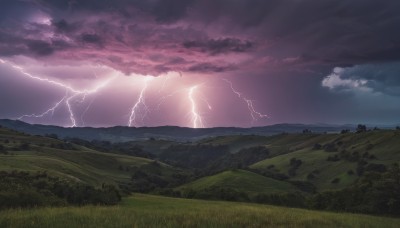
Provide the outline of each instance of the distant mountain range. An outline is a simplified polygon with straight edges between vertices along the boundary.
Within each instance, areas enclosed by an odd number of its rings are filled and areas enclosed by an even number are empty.
[[[279,124],[267,126],[247,128],[227,127],[203,128],[196,129],[183,127],[171,126],[149,127],[131,127],[119,126],[104,128],[81,127],[67,128],[57,126],[32,124],[26,123],[18,120],[0,119],[0,125],[12,129],[34,135],[56,134],[59,138],[73,137],[88,140],[105,140],[113,142],[121,142],[142,140],[146,140],[150,138],[180,141],[192,141],[202,139],[208,137],[230,135],[261,135],[265,136],[283,133],[298,133],[306,129],[316,133],[320,133],[327,132],[327,133],[338,132],[344,129],[354,130],[356,125],[340,125],[318,124],[314,125],[296,124]]]

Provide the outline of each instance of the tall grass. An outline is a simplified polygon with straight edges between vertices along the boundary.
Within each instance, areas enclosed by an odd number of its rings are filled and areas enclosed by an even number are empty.
[[[107,207],[94,206],[54,208],[19,209],[0,211],[0,227],[386,227],[400,227],[400,219],[388,218],[354,214],[334,213],[260,205],[240,203],[179,199],[138,194],[133,197],[127,198],[119,206]]]

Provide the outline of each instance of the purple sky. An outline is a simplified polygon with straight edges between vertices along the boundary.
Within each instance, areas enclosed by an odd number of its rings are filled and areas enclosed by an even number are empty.
[[[400,124],[400,2],[396,0],[377,1],[371,0],[117,0],[3,0],[0,9],[0,118],[20,119],[27,122],[65,126],[112,126],[116,125],[141,126],[173,125],[195,127],[237,126],[245,127],[284,123],[341,123]]]

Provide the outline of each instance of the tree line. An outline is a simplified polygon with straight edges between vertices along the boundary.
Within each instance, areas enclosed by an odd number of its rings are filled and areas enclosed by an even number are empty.
[[[88,205],[86,204],[103,205],[112,205],[116,204],[121,200],[121,196],[117,188],[113,185],[103,184],[98,189],[92,186],[74,182],[69,182],[61,178],[49,176],[46,172],[36,172],[14,171],[9,172],[5,171],[0,171],[0,209],[13,208],[19,208],[45,206]]]

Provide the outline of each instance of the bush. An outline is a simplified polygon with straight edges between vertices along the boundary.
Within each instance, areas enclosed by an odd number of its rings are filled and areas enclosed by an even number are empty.
[[[334,143],[328,143],[323,146],[324,151],[329,152],[337,152],[337,149]]]
[[[56,139],[58,139],[58,135],[56,134],[45,134],[45,137]]]
[[[374,172],[386,172],[387,170],[386,166],[382,164],[375,164],[371,163],[369,164],[365,167],[365,171]]]
[[[302,164],[302,160],[294,158],[291,158],[290,161],[290,167],[288,171],[288,175],[290,176],[294,176],[296,175],[296,171]]]
[[[28,143],[22,143],[19,147],[18,149],[21,150],[25,151],[26,150],[30,150],[30,144]]]
[[[340,161],[340,157],[337,155],[333,155],[335,156],[329,156],[327,159],[327,161],[334,161],[332,162]]]
[[[336,184],[340,182],[340,178],[334,178],[331,182],[331,183]]]
[[[0,144],[0,155],[1,153],[4,154],[8,154],[7,150],[6,149],[3,145]]]
[[[356,129],[356,133],[362,133],[367,131],[367,129],[366,125],[358,124],[357,128]]]
[[[302,191],[304,192],[311,193],[315,193],[316,191],[316,187],[310,182],[306,181],[290,180],[291,181],[287,181],[292,184]]]
[[[322,145],[318,143],[317,143],[313,146],[313,150],[318,150],[322,149]]]

